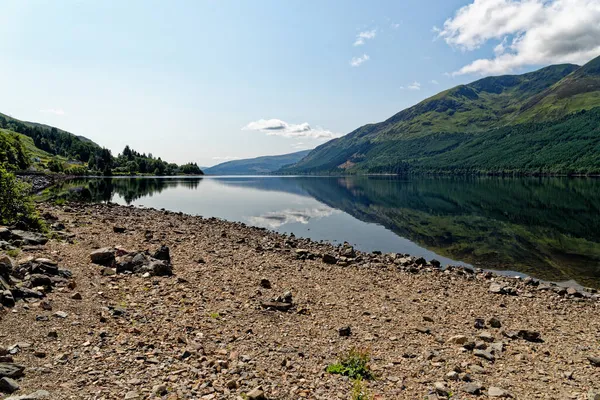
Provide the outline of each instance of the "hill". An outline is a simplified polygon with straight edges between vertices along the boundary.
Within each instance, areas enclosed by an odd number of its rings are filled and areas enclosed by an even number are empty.
[[[0,113],[0,165],[4,165],[10,170],[24,170],[31,166],[37,170],[49,170],[53,172],[64,172],[70,175],[127,174],[177,175],[175,174],[202,175],[202,170],[194,163],[179,165],[163,161],[160,157],[156,158],[149,154],[139,153],[126,146],[122,153],[115,158],[108,149],[101,147],[90,139],[67,132],[58,128],[38,123],[22,121]]]
[[[228,161],[206,169],[204,172],[211,175],[240,175],[267,174],[278,170],[288,165],[296,163],[309,154],[312,150],[305,150],[298,152],[275,156],[266,156],[249,159]]]
[[[597,128],[600,124],[599,112],[595,112],[585,115],[576,113],[600,106],[600,56],[581,67],[570,64],[555,65],[522,75],[510,75],[485,78],[446,90],[396,114],[384,122],[366,125],[342,137],[321,145],[296,164],[279,171],[287,173],[390,173],[417,171],[476,172],[517,172],[521,173],[550,172],[574,172],[563,168],[571,165],[572,157],[563,152],[565,147],[587,154],[588,161],[574,169],[578,172],[600,172],[600,160],[592,154],[598,142]],[[566,133],[556,141],[549,135],[556,124],[562,125],[559,133]],[[526,144],[544,152],[540,154],[518,147]]]

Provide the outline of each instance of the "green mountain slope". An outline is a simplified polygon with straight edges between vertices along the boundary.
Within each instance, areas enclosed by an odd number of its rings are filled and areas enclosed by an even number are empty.
[[[266,156],[250,159],[228,161],[206,169],[203,171],[207,174],[216,175],[236,175],[267,174],[275,171],[288,165],[293,164],[299,161],[312,151],[310,150],[303,151],[277,156]]]
[[[581,136],[594,142],[595,138],[588,138],[579,125],[580,121],[570,120],[566,122],[561,119],[576,112],[600,106],[600,56],[581,67],[570,64],[550,66],[527,74],[490,77],[444,91],[396,114],[384,122],[366,125],[340,138],[318,147],[300,162],[281,171],[287,173],[395,173],[415,170],[441,170],[454,171],[459,167],[470,171],[489,172],[507,171],[528,173],[539,172],[539,167],[559,173],[558,165],[568,165],[568,159],[561,158],[560,151],[552,151],[551,159],[531,163],[529,159],[513,163],[512,154],[519,149],[514,147],[525,143],[510,137],[519,134],[540,135],[526,140],[537,144],[538,138],[546,146],[552,146],[552,137],[547,136],[548,130],[558,119],[570,133],[563,140],[578,141]],[[480,157],[478,162],[446,164],[447,158],[470,157],[471,153]],[[599,114],[593,113],[585,117],[588,128],[598,127],[600,120],[592,120]],[[600,163],[594,159],[592,165],[585,164],[585,169],[600,173]],[[499,154],[506,156],[496,162],[486,156]],[[461,146],[461,151],[442,157],[443,153],[454,151]],[[571,144],[577,148],[587,145],[582,142]],[[535,152],[528,151],[532,158]]]

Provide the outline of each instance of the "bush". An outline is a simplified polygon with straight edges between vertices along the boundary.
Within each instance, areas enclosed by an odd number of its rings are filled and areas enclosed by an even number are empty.
[[[8,172],[3,165],[0,165],[0,225],[24,225],[30,229],[43,230],[45,227],[43,222],[39,216],[28,193],[28,185],[18,181],[13,174]]]
[[[373,400],[374,397],[369,391],[362,379],[359,378],[355,380],[353,384],[353,388],[351,394],[351,400]]]
[[[364,379],[369,380],[374,378],[374,377],[368,365],[370,358],[368,350],[362,349],[352,348],[348,353],[339,359],[337,363],[329,365],[326,370],[329,373],[347,376],[352,379]]]

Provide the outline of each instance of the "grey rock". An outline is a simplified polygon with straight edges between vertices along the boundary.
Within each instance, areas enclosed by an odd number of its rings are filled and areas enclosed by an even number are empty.
[[[50,393],[48,391],[44,390],[39,390],[35,392],[27,395],[12,396],[5,399],[3,400],[35,400],[44,399],[50,397]]]
[[[483,386],[481,383],[477,382],[469,382],[462,386],[462,391],[471,394],[476,395],[480,395],[482,390],[483,390]]]
[[[495,361],[495,356],[490,352],[489,351],[476,349],[476,350],[473,351],[473,355],[480,357],[492,362]]]
[[[524,340],[532,342],[542,342],[541,335],[540,333],[536,331],[524,330],[519,330],[518,333],[518,337]]]
[[[488,397],[510,398],[514,397],[507,391],[501,388],[492,386],[488,388]]]
[[[264,278],[262,278],[260,282],[260,286],[263,288],[267,289],[271,289],[272,287],[271,283],[268,279]]]
[[[261,386],[260,386],[253,389],[249,392],[246,395],[248,400],[267,400],[267,399],[263,390]]]
[[[153,258],[154,258],[158,260],[166,261],[167,263],[171,263],[171,259],[169,247],[163,245],[154,253]]]
[[[493,328],[501,328],[502,326],[501,322],[498,318],[494,317],[493,317],[489,319],[488,324]]]
[[[337,262],[337,258],[334,256],[330,254],[324,254],[322,258],[324,263],[330,264],[334,264]]]
[[[347,337],[351,335],[351,328],[350,326],[346,326],[338,329],[339,336],[343,337]]]
[[[448,397],[450,393],[450,389],[448,388],[444,382],[435,382],[434,384],[434,388],[437,394],[442,395],[440,396]]]
[[[587,358],[588,360],[593,366],[600,367],[600,357],[592,356],[588,356]]]
[[[90,255],[91,262],[95,264],[106,266],[112,266],[115,261],[115,250],[112,248],[102,248],[92,252]]]
[[[7,377],[4,377],[0,379],[0,392],[2,392],[10,394],[20,389],[20,387],[16,381],[12,379]]]
[[[25,369],[25,367],[18,364],[10,363],[0,363],[0,378],[6,377],[11,378],[18,378],[22,376]]]
[[[43,245],[48,242],[48,238],[38,233],[19,230],[12,230],[12,236],[13,240],[18,240],[22,242],[26,245]]]

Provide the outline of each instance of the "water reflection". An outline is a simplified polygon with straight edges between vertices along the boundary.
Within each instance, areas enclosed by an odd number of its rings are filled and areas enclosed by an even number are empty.
[[[302,225],[312,228],[310,236],[327,233],[331,240],[343,241],[349,235],[348,220],[343,216],[351,216],[363,223],[351,232],[358,243],[368,243],[369,250],[400,251],[395,243],[385,248],[386,235],[395,235],[405,238],[441,256],[499,270],[515,270],[548,280],[560,281],[574,279],[585,285],[600,286],[600,180],[544,178],[514,179],[492,178],[440,178],[406,179],[387,177],[246,177],[216,178],[148,178],[93,180],[68,182],[54,189],[50,195],[88,201],[113,201],[116,196],[128,204],[150,199],[162,207],[210,216],[216,213],[226,218],[241,220],[273,229]],[[365,223],[378,224],[390,230],[373,233]],[[211,198],[219,204],[207,206]]]

